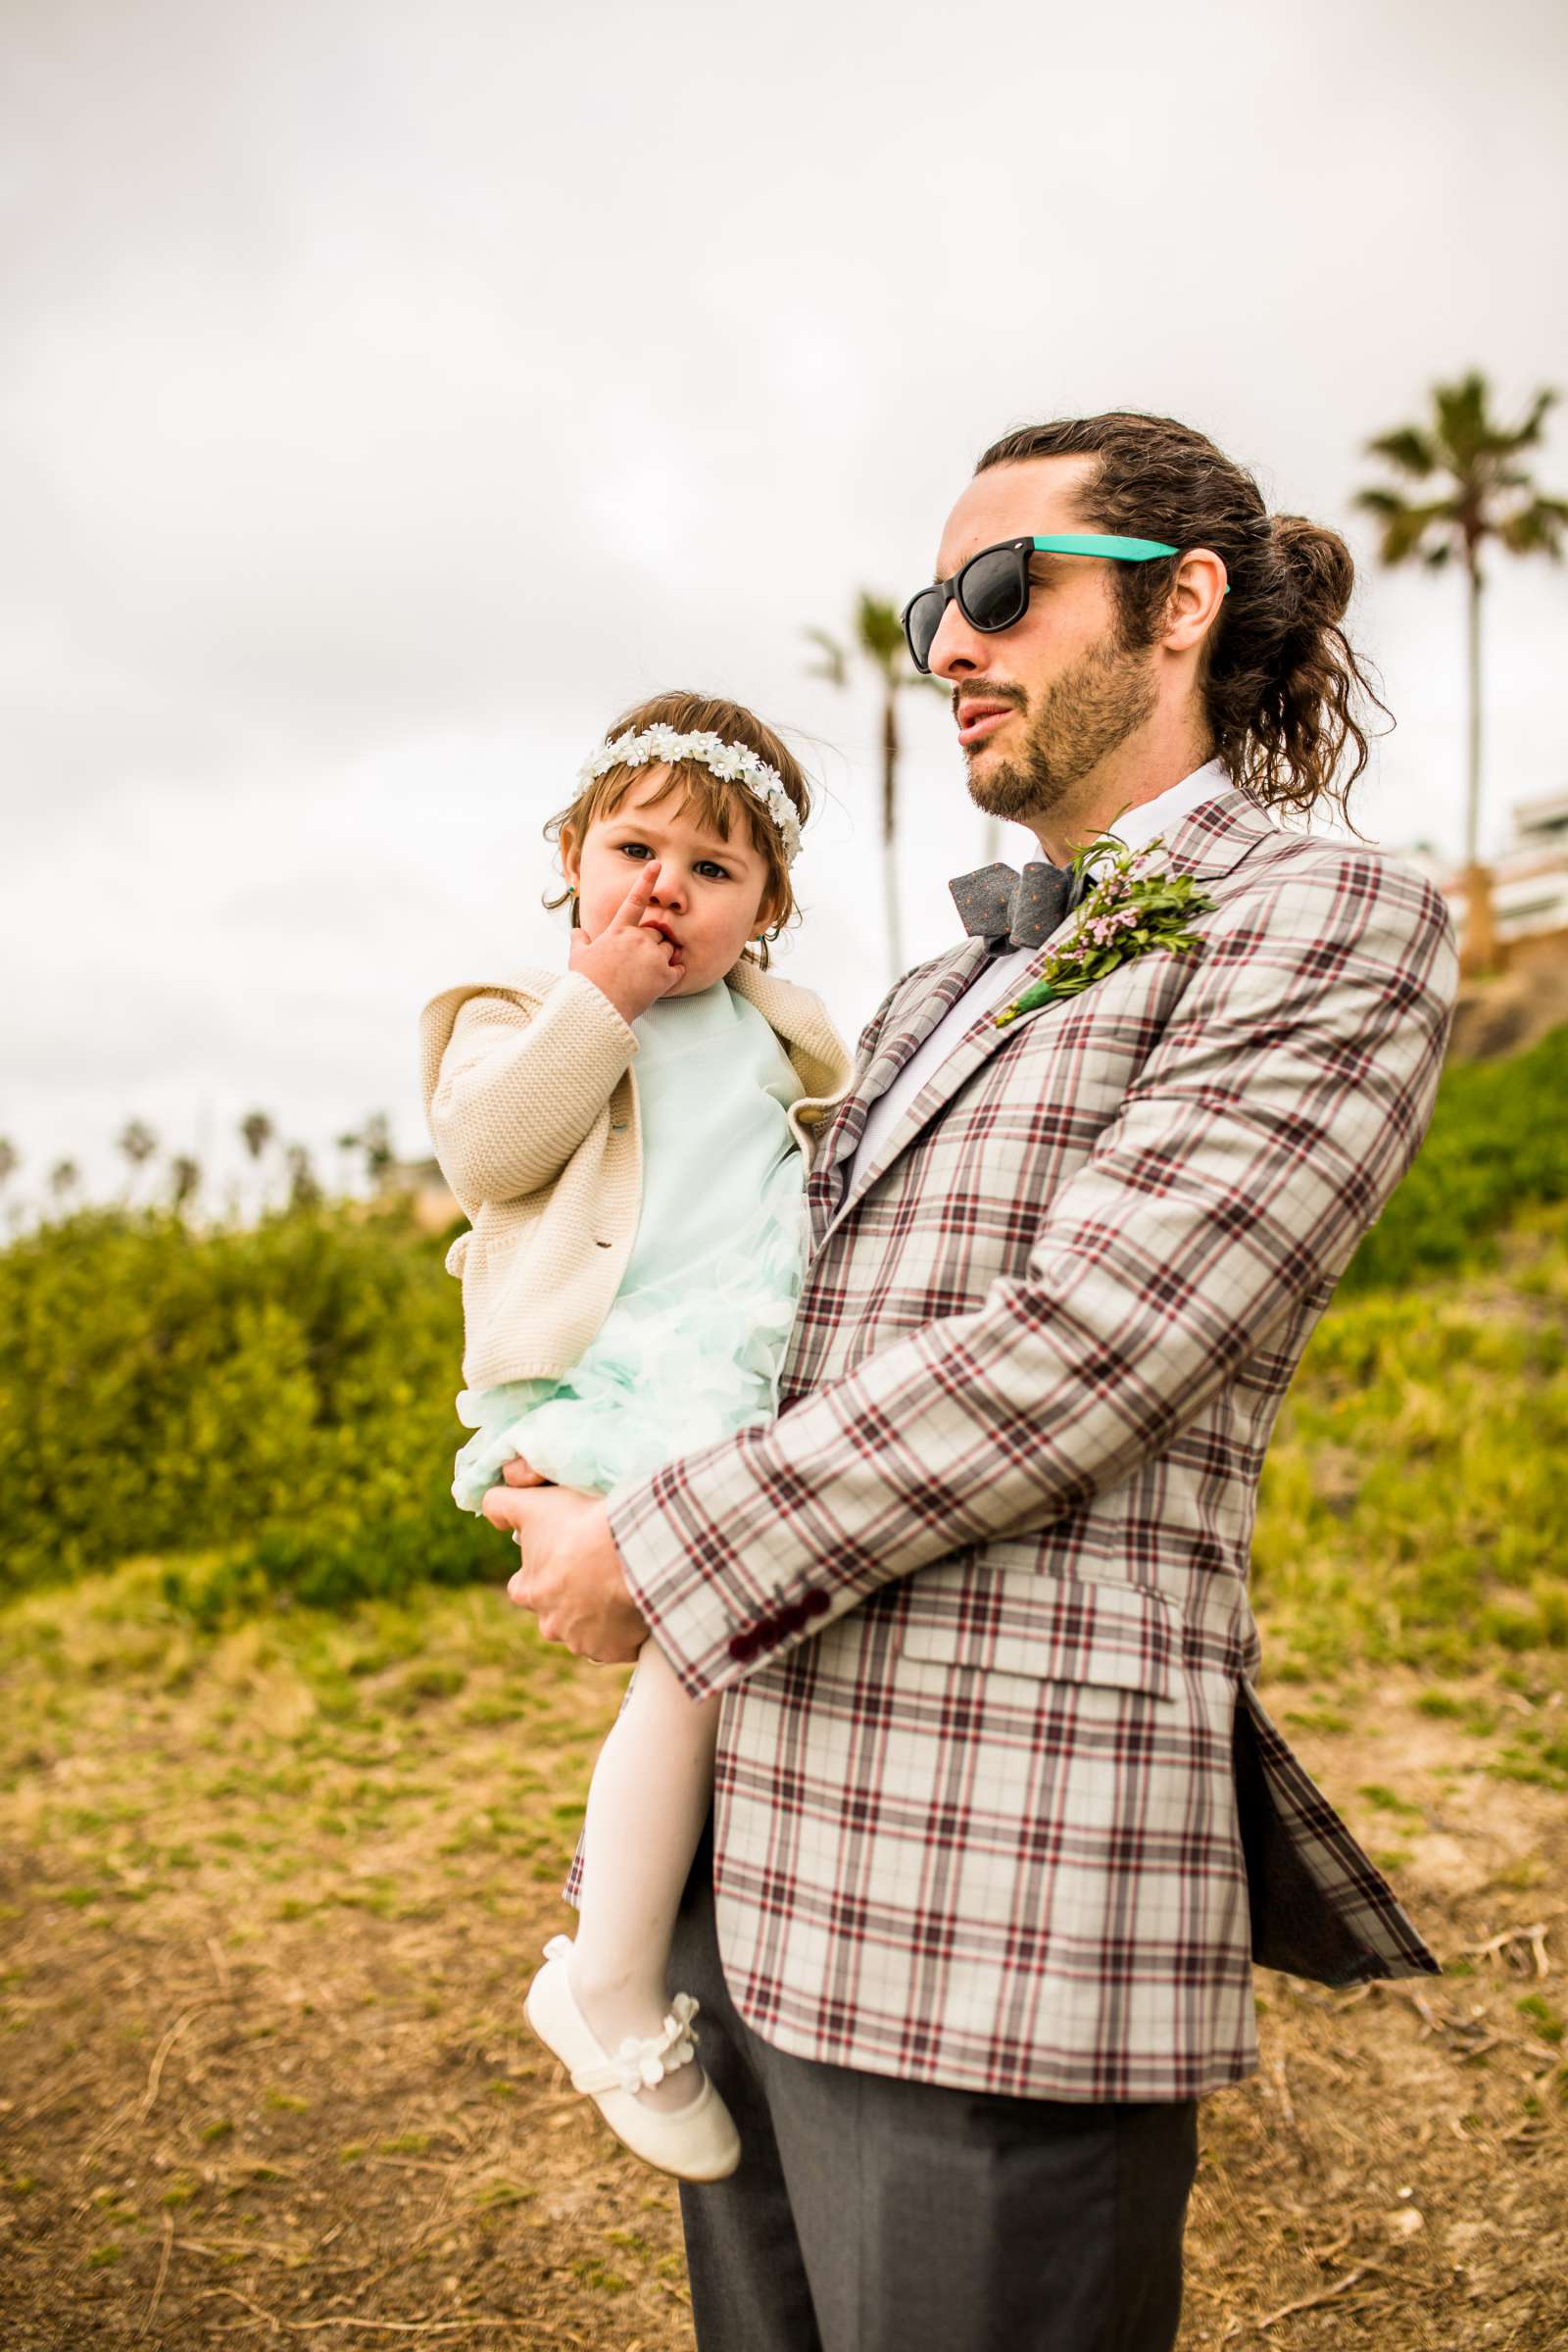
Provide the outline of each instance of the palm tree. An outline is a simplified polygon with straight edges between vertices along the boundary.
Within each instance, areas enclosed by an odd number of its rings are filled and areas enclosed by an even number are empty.
[[[158,1149],[158,1139],[151,1129],[139,1119],[133,1118],[125,1126],[118,1139],[118,1148],[128,1163],[132,1174],[126,1196],[134,1189],[136,1176],[143,1164],[155,1154]]]
[[[395,1157],[387,1114],[376,1111],[368,1117],[359,1140],[365,1156],[367,1178],[377,1193],[385,1186],[393,1166]]]
[[[251,1160],[261,1167],[265,1155],[277,1137],[273,1119],[265,1110],[253,1109],[239,1123],[239,1131]],[[268,1212],[270,1185],[265,1168],[261,1180],[261,1195],[263,1213]]]
[[[1409,484],[1429,485],[1424,496],[1410,497],[1401,488],[1368,487],[1354,501],[1381,525],[1379,556],[1390,566],[1415,559],[1436,569],[1457,558],[1467,574],[1468,728],[1465,849],[1468,946],[1473,952],[1491,923],[1481,915],[1487,881],[1479,862],[1482,734],[1481,648],[1482,552],[1487,539],[1495,539],[1508,554],[1560,557],[1568,501],[1540,493],[1519,456],[1541,445],[1543,422],[1559,396],[1553,389],[1539,390],[1520,424],[1504,427],[1489,413],[1490,387],[1475,369],[1456,382],[1433,386],[1431,420],[1396,428],[1366,443],[1366,454],[1381,459]]]
[[[352,1178],[351,1165],[352,1155],[362,1149],[364,1140],[358,1132],[346,1131],[336,1138],[336,1150],[338,1156],[337,1186],[340,1194],[346,1194],[350,1189]]]
[[[932,687],[945,696],[948,690],[940,680],[923,676],[910,663],[898,610],[861,590],[856,613],[854,650],[876,670],[882,692],[882,840],[887,940],[892,979],[897,980],[904,968],[897,873],[897,773],[901,748],[897,715],[898,695],[907,687]],[[803,633],[819,648],[822,660],[808,671],[841,688],[849,685],[851,654],[827,631],[811,627]]]
[[[199,1189],[201,1178],[200,1164],[190,1155],[179,1154],[172,1157],[170,1164],[170,1175],[172,1202],[176,1215],[182,1215],[187,1205]]]
[[[252,1159],[259,1161],[274,1135],[273,1122],[269,1114],[261,1110],[252,1110],[240,1123],[240,1132]]]
[[[285,1158],[289,1181],[289,1205],[291,1209],[300,1210],[318,1205],[322,1198],[321,1188],[315,1174],[310,1152],[303,1144],[293,1143],[285,1148]]]
[[[80,1179],[79,1168],[74,1160],[68,1157],[58,1160],[51,1169],[48,1181],[52,1193],[59,1203],[64,1206],[68,1199],[79,1191]]]
[[[0,1138],[0,1189],[7,1185],[21,1163],[21,1152],[9,1138]],[[19,1231],[24,1214],[21,1203],[13,1200],[7,1205],[7,1227],[13,1234]]]

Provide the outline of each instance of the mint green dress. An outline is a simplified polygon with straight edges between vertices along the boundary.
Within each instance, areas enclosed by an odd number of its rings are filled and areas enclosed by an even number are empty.
[[[560,1380],[520,1380],[457,1397],[458,1418],[474,1433],[456,1457],[453,1494],[461,1506],[476,1513],[506,1461],[519,1454],[553,1483],[602,1494],[644,1478],[667,1460],[772,1417],[806,1255],[805,1164],[786,1118],[802,1085],[763,1015],[721,981],[694,996],[662,1000],[633,1024],[639,1048],[634,1066],[641,1123],[643,1203],[623,1280],[605,1321],[576,1365]]]

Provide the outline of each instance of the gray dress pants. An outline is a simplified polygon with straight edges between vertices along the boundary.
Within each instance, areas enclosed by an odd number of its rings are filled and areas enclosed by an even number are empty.
[[[1197,2102],[1090,2105],[986,2094],[883,2077],[789,2055],[765,2042],[738,2016],[723,1981],[714,1930],[710,1825],[685,1890],[672,1955],[670,1984],[700,1999],[700,2056],[732,2111],[744,2144],[740,2167],[727,2181],[680,2187],[698,2352],[1172,2352],[1180,2323],[1182,2229],[1197,2159]]]

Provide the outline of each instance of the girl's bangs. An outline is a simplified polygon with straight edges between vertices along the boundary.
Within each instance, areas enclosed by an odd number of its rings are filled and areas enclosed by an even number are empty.
[[[678,794],[677,813],[693,813],[727,843],[737,816],[743,820],[754,847],[773,864],[778,863],[775,839],[765,816],[755,808],[737,785],[714,775],[698,761],[673,763],[663,783],[645,805],[660,807]],[[609,787],[593,815],[606,817],[619,810],[635,784],[648,772],[642,768],[608,772],[605,783]]]

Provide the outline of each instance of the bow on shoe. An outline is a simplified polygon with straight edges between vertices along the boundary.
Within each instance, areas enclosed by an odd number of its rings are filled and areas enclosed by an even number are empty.
[[[948,887],[967,933],[983,937],[996,946],[1034,947],[1043,944],[1070,911],[1080,894],[1072,867],[1031,860],[1020,875],[1005,862],[996,862],[953,879]]]
[[[671,2011],[665,2015],[661,2034],[641,2040],[631,2035],[621,2041],[613,2062],[619,2070],[619,2088],[633,2094],[645,2086],[655,2086],[669,2073],[694,2059],[697,2036],[693,2022],[699,2011],[699,2003],[687,1993],[675,1994]]]

